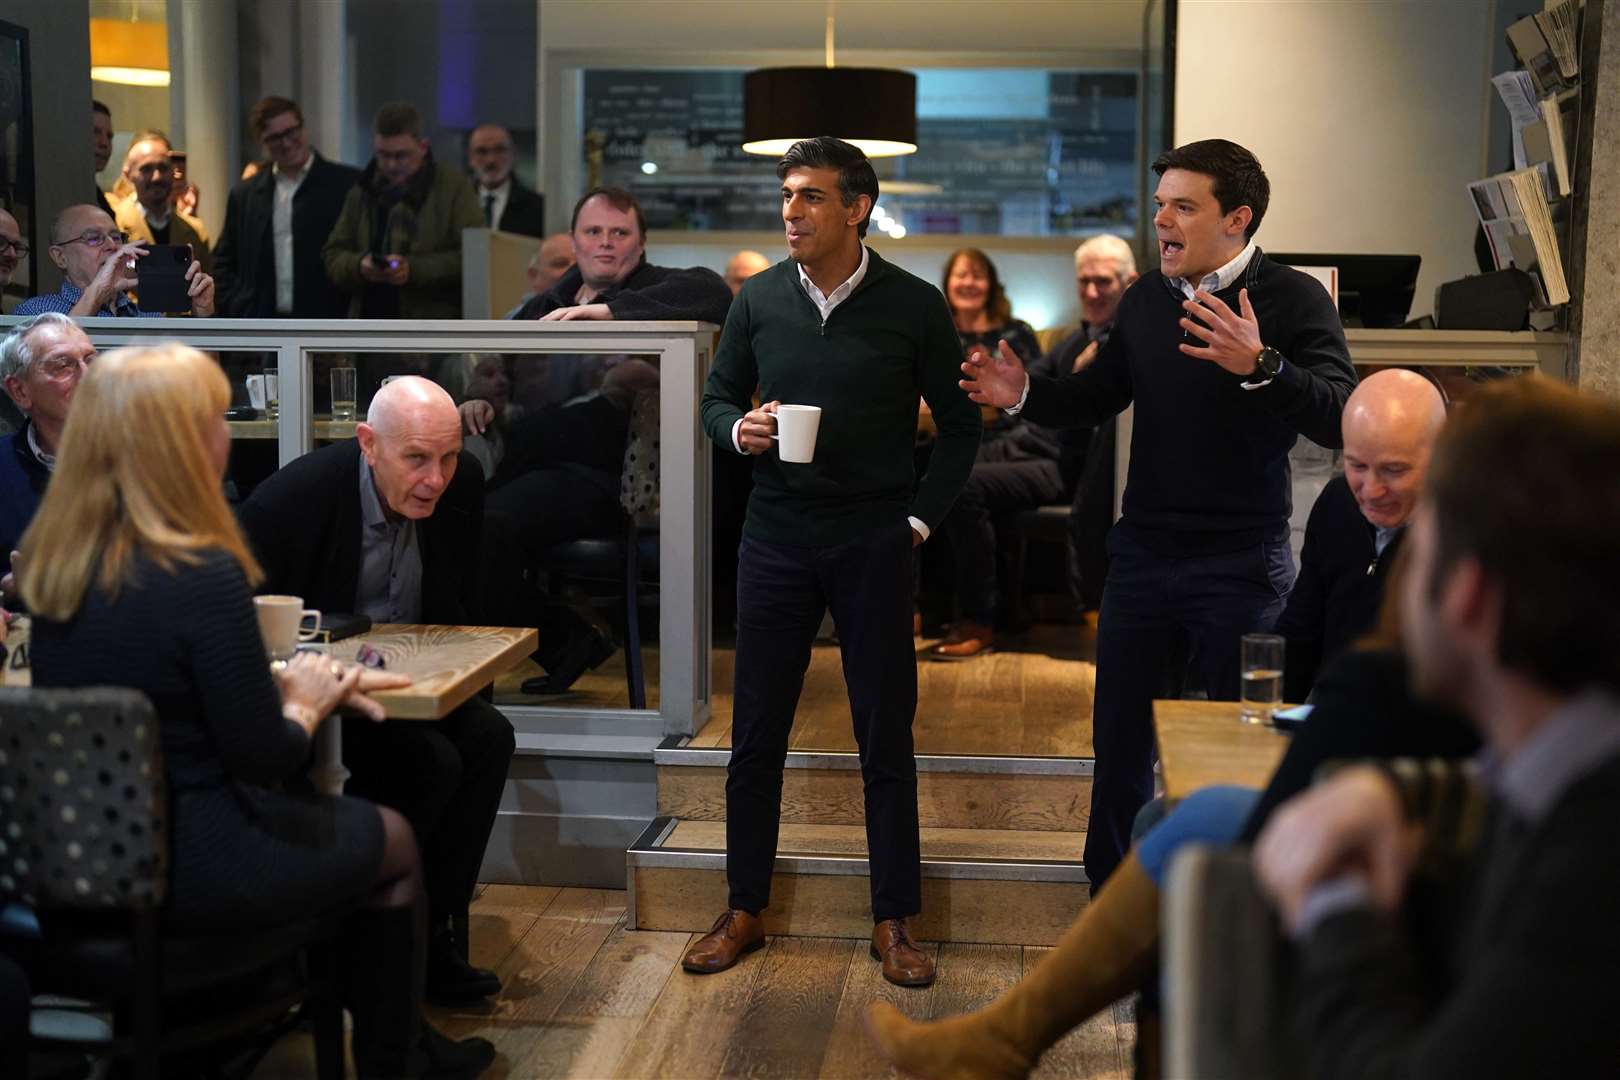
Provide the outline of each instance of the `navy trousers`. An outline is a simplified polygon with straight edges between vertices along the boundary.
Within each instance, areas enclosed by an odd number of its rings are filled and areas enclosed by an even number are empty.
[[[1249,545],[1239,550],[1179,557],[1157,553],[1123,525],[1109,533],[1110,564],[1098,622],[1094,720],[1095,773],[1084,860],[1094,893],[1114,870],[1128,848],[1133,817],[1153,797],[1155,748],[1152,699],[1179,695],[1189,656],[1211,700],[1238,700],[1241,635],[1271,630],[1280,614],[1294,578],[1293,556],[1287,540]]]
[[[732,744],[727,781],[727,867],[731,907],[759,914],[768,904],[778,838],[783,767],[796,708],[823,611],[830,610],[835,621],[863,777],[873,919],[908,918],[921,910],[920,861],[916,768],[912,732],[917,699],[916,663],[911,631],[912,534],[909,524],[900,520],[835,546],[803,547],[768,543],[745,535],[738,552],[738,626]]]

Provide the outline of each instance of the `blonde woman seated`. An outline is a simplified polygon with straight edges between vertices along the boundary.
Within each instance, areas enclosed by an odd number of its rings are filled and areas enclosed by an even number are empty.
[[[339,704],[379,721],[383,710],[365,691],[402,685],[409,680],[302,654],[274,675],[265,658],[250,591],[263,576],[222,496],[230,439],[223,415],[231,400],[227,380],[214,361],[191,348],[174,345],[116,350],[99,358],[78,386],[50,487],[23,541],[22,594],[33,613],[34,686],[122,685],[144,691],[158,714],[171,800],[171,883],[167,925],[190,932],[250,932],[314,915],[355,908],[343,935],[346,1003],[354,1014],[353,1055],[361,1076],[476,1076],[494,1057],[487,1040],[450,1041],[420,1019],[425,954],[421,875],[415,836],[400,814],[359,799],[284,794],[274,786],[304,769],[314,731]]]

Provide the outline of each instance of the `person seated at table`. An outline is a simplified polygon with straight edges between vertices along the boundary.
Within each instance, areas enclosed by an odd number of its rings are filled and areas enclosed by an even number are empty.
[[[359,612],[377,623],[480,624],[479,555],[483,524],[483,478],[475,461],[462,450],[460,417],[450,395],[429,380],[407,375],[380,388],[354,438],[308,453],[265,479],[239,509],[241,522],[265,573],[260,591],[301,596],[307,606],[326,612]],[[495,994],[501,985],[494,973],[468,964],[465,920],[515,749],[512,725],[489,702],[475,696],[440,721],[343,725],[344,762],[352,774],[348,790],[400,811],[413,824],[421,847],[429,914],[428,997],[435,1001],[464,1001]]]
[[[1414,688],[1421,697],[1460,710],[1483,736],[1488,750],[1472,769],[1414,761],[1344,768],[1273,815],[1253,850],[1254,875],[1293,944],[1283,1019],[1312,1077],[1518,1078],[1615,1076],[1620,1060],[1620,1031],[1613,1022],[1614,972],[1620,957],[1620,859],[1620,577],[1620,407],[1611,398],[1531,375],[1504,381],[1473,395],[1442,434],[1407,545],[1410,562],[1399,600]]]
[[[952,625],[945,640],[928,650],[929,659],[966,660],[992,650],[999,609],[996,520],[1014,512],[1066,500],[1078,475],[1066,475],[1060,464],[1064,446],[1063,432],[1004,415],[998,410],[994,418],[988,419],[971,475],[941,526],[950,546],[960,618]],[[994,352],[1004,339],[1026,364],[1041,364],[1039,346],[1033,329],[1014,317],[994,263],[980,249],[968,248],[952,253],[941,285],[965,352]],[[1065,375],[1067,370],[1037,368],[1042,373]]]
[[[549,549],[572,540],[621,533],[623,516],[620,501],[621,476],[632,408],[638,394],[658,389],[658,370],[643,360],[627,359],[609,368],[598,391],[563,405],[549,406],[525,415],[501,429],[503,454],[488,484],[485,553],[490,588],[489,607],[506,625],[537,625],[540,643],[533,656],[547,673],[524,681],[524,693],[562,694],[585,672],[597,667],[612,655],[616,647],[606,634],[566,604],[551,597],[530,580],[529,570],[544,563]],[[460,406],[464,427],[468,435],[495,435],[499,417],[490,400],[471,400]]]
[[[1037,970],[984,1009],[960,1017],[918,1024],[881,1005],[869,1010],[868,1027],[883,1057],[903,1071],[929,1077],[1022,1077],[1032,1070],[1042,1053],[1075,1027],[1119,999],[1148,987],[1152,983],[1160,932],[1160,895],[1173,855],[1188,843],[1252,842],[1278,806],[1308,787],[1321,765],[1349,759],[1412,757],[1460,759],[1477,751],[1480,739],[1459,714],[1418,701],[1410,690],[1392,588],[1374,632],[1325,665],[1308,722],[1298,731],[1264,792],[1227,785],[1200,789],[1177,804],[1137,843]],[[1139,1055],[1151,1060],[1157,1045],[1157,1013],[1138,1009]],[[1399,583],[1404,571],[1398,561],[1388,580]]]
[[[26,418],[22,428],[0,439],[0,598],[14,602],[16,595],[12,563],[13,553],[38,509],[56,465],[58,448],[77,386],[96,355],[96,349],[82,329],[65,315],[47,311],[16,325],[0,344],[0,384]]]
[[[292,795],[274,788],[304,769],[316,728],[342,704],[362,714],[354,726],[375,727],[383,711],[365,692],[401,685],[409,680],[303,654],[276,672],[267,663],[250,591],[263,576],[224,500],[221,486],[230,444],[223,416],[231,398],[227,380],[213,360],[186,346],[117,349],[100,358],[82,382],[58,452],[58,481],[47,493],[21,547],[30,566],[21,586],[31,611],[34,687],[128,686],[147,694],[159,719],[169,795],[170,865],[165,924],[180,931],[247,934],[305,917],[351,909],[343,934],[346,1003],[354,1015],[353,1054],[361,1076],[476,1075],[494,1060],[493,1046],[480,1038],[454,1044],[420,1017],[422,874],[412,829],[399,813],[357,798]]]
[[[50,258],[63,275],[63,281],[57,293],[38,295],[23,301],[12,314],[28,317],[50,311],[76,316],[136,316],[145,314],[130,293],[139,286],[134,263],[146,254],[145,244],[128,242],[125,234],[117,228],[112,217],[93,204],[70,205],[59,213],[51,228]],[[214,315],[215,286],[212,277],[203,271],[200,262],[194,258],[185,272],[192,315],[202,317]]]
[[[596,187],[585,193],[575,205],[569,227],[576,261],[552,286],[519,309],[514,319],[575,320],[695,320],[723,325],[733,296],[722,277],[703,267],[681,269],[656,266],[645,260],[646,226],[640,205],[629,191],[613,187]]]
[[[1446,417],[1445,402],[1431,381],[1412,371],[1386,368],[1363,379],[1347,400],[1342,419],[1344,474],[1329,481],[1313,506],[1306,527],[1299,574],[1274,632],[1286,638],[1285,701],[1305,701],[1321,666],[1371,627],[1382,597],[1389,568],[1418,503],[1433,445]]]

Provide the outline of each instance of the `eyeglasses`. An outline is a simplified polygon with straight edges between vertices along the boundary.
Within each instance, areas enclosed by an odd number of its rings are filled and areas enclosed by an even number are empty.
[[[117,230],[110,232],[88,231],[77,237],[55,242],[53,246],[62,247],[81,242],[91,249],[98,249],[109,242],[115,246],[123,245],[127,239],[126,234]]]
[[[276,133],[266,133],[261,136],[261,142],[268,147],[280,146],[302,133],[304,126],[301,122],[293,126]]]
[[[54,381],[59,381],[77,377],[90,365],[97,355],[93,352],[83,357],[66,357],[50,360],[41,360],[36,362],[35,367],[45,377]]]
[[[19,240],[14,241],[0,237],[0,255],[14,255],[19,259],[26,258],[31,249],[29,245]]]

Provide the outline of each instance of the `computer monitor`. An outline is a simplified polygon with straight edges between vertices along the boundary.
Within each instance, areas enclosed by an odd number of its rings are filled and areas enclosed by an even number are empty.
[[[1348,327],[1400,327],[1406,322],[1414,296],[1421,260],[1419,255],[1300,253],[1277,253],[1266,251],[1272,261],[1292,266],[1336,267],[1338,271],[1339,292],[1338,301],[1342,324]]]

